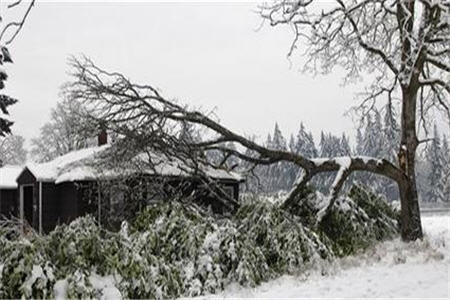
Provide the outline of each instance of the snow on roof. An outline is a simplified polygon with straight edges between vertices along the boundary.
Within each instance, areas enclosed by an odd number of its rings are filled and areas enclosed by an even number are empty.
[[[136,169],[121,169],[120,173],[115,170],[100,170],[93,164],[100,154],[110,147],[108,144],[103,146],[94,147],[71,152],[46,163],[26,165],[30,172],[35,176],[37,181],[48,181],[57,183],[78,181],[93,180],[100,178],[113,178],[122,175],[136,173]],[[180,161],[172,159],[170,160],[163,156],[152,154],[151,159],[155,166],[154,168],[144,168],[137,171],[146,174],[156,174],[166,176],[189,176],[188,167]],[[224,170],[214,169],[206,166],[201,169],[209,176],[216,179],[224,179],[241,181],[242,177],[238,174]],[[137,156],[136,159],[145,159],[145,157]]]
[[[97,154],[105,150],[110,146],[106,145],[103,145],[105,146],[93,147],[71,152],[56,158],[53,160],[45,163],[35,164],[31,164],[25,165],[28,169],[35,177],[37,181],[56,181],[59,176],[63,174],[77,165],[84,164],[88,161],[92,161]]]
[[[23,168],[24,167],[18,166],[7,165],[0,168],[0,188],[5,189],[13,189],[17,188],[17,184],[16,180],[18,176],[19,176],[23,169]]]

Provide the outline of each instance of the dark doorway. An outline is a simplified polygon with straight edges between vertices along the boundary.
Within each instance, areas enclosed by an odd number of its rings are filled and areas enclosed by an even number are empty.
[[[24,218],[29,225],[33,227],[33,186],[24,186],[23,189],[23,200]]]

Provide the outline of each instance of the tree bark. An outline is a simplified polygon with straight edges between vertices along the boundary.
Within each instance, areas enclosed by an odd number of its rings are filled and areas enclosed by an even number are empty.
[[[412,241],[423,237],[420,214],[418,195],[416,183],[415,166],[415,156],[418,145],[418,141],[416,133],[416,111],[417,89],[410,86],[402,88],[402,109],[401,124],[402,128],[401,137],[401,143],[398,155],[399,166],[404,176],[398,182],[401,204],[401,236],[404,241]]]

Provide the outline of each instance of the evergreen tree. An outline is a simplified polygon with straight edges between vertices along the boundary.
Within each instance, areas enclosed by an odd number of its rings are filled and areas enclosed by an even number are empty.
[[[381,143],[380,151],[379,156],[384,158],[390,161],[395,164],[397,161],[397,153],[400,142],[399,130],[399,126],[396,121],[395,111],[389,105],[385,110],[383,117],[383,121],[380,141]],[[378,176],[374,176],[374,180],[376,181],[377,191],[378,192],[386,196],[390,200],[394,200],[399,198],[398,189],[396,183],[390,180]]]
[[[286,140],[285,139],[277,123],[275,125],[272,141],[272,148],[278,150],[287,150]]]
[[[295,139],[293,137],[293,144],[291,147],[291,151],[297,154],[300,154],[308,158],[314,158],[318,156],[318,152],[315,145],[312,133],[306,131],[304,124],[301,122],[299,130],[296,135]],[[298,167],[292,166],[292,170],[290,176],[291,181],[290,186],[303,174]]]
[[[289,189],[289,164],[285,162],[281,162],[271,165],[269,168],[268,174],[269,182],[269,192],[275,192],[281,190],[285,190]],[[270,147],[271,149],[287,151],[287,145],[286,140],[283,135],[276,122],[272,137]]]
[[[341,138],[340,143],[340,145],[339,143],[340,148],[339,150],[343,157],[344,156],[351,156],[352,154],[351,148],[350,146],[349,139],[344,132]]]
[[[300,128],[297,134],[295,146],[293,152],[299,154],[301,154],[308,158],[313,158],[318,156],[317,150],[314,141],[313,137],[311,132],[307,132],[305,129],[303,122],[300,124]]]
[[[290,152],[296,153],[296,145],[295,140],[293,134],[291,134],[289,140],[289,142],[288,147]]]
[[[330,133],[321,132],[321,137],[319,147],[319,153],[320,157],[326,158],[331,157],[346,156],[349,148],[349,145],[344,146],[347,149],[344,149],[342,144],[341,138],[337,137]],[[322,192],[325,193],[329,191],[329,188],[332,183],[334,179],[334,174],[323,173],[317,176],[313,182],[317,189]],[[344,144],[348,142],[349,141],[344,141]]]
[[[13,122],[3,117],[9,114],[8,107],[18,102],[17,100],[6,95],[0,93],[0,137],[5,137],[6,135],[11,133],[11,127],[13,124]],[[0,65],[3,65],[5,63],[13,63],[9,53],[8,49],[3,45],[0,49]],[[4,68],[2,66],[0,69],[0,90],[4,89],[5,85],[5,81],[7,80],[8,76]]]
[[[381,132],[382,133],[381,117],[378,111],[375,111],[374,118],[369,114],[367,115],[366,120],[366,125],[364,133],[363,144],[363,155],[374,157],[378,157],[382,152],[382,146],[383,144]]]
[[[356,137],[356,141],[355,154],[358,155],[364,155],[364,140],[362,135],[361,130],[359,127],[357,130]]]
[[[443,167],[442,171],[443,171],[441,178],[442,180],[443,192],[443,197],[444,195],[443,201],[448,202],[450,202],[450,149],[448,140],[446,136],[447,135],[443,135],[442,144]]]
[[[434,138],[429,146],[427,150],[427,159],[429,163],[430,169],[428,176],[428,185],[429,189],[424,200],[430,202],[438,202],[443,201],[444,197],[443,193],[444,189],[442,177],[443,177],[443,165],[444,161],[442,149],[438,132],[436,124],[434,126]]]
[[[292,186],[296,180],[299,172],[300,170],[299,168],[292,164],[291,163],[288,167],[287,171],[286,178],[288,189],[291,189]],[[296,153],[296,142],[294,137],[292,133],[289,139],[289,143],[288,148],[290,152],[295,153]]]
[[[383,146],[381,149],[381,156],[391,161],[392,162],[396,162],[398,147],[400,143],[399,126],[396,121],[397,117],[396,118],[395,113],[392,108],[386,107],[385,113],[383,117],[382,140]]]
[[[319,146],[320,157],[325,157],[323,158],[330,157],[339,156],[343,156],[347,155],[346,152],[342,147],[340,138],[330,133],[327,133],[321,132],[321,138]]]

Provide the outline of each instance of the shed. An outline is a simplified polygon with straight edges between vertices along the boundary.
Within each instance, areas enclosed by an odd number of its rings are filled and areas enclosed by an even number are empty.
[[[8,217],[6,218],[14,217],[18,217],[18,213],[19,209],[18,204],[18,186],[16,180],[19,175],[23,169],[23,167],[17,166],[7,165],[0,168],[0,217]]]
[[[50,232],[57,224],[69,222],[78,217],[90,213],[95,215],[100,222],[107,212],[102,211],[103,204],[107,199],[111,203],[111,195],[106,199],[104,194],[94,188],[103,181],[112,180],[124,174],[134,174],[151,181],[156,177],[169,178],[171,183],[189,180],[189,173],[186,166],[181,166],[181,162],[152,153],[152,161],[157,161],[156,169],[140,168],[138,172],[134,169],[121,169],[119,174],[117,170],[107,169],[100,169],[94,165],[99,158],[110,146],[102,145],[68,153],[49,162],[40,164],[29,164],[24,167],[17,178],[17,188],[19,195],[19,215],[21,220],[25,220],[38,232]],[[233,199],[238,199],[239,184],[242,180],[241,176],[233,172],[214,169],[204,166],[202,171],[219,182]],[[193,181],[188,191],[191,192],[198,187]],[[85,197],[87,189],[90,197]]]

